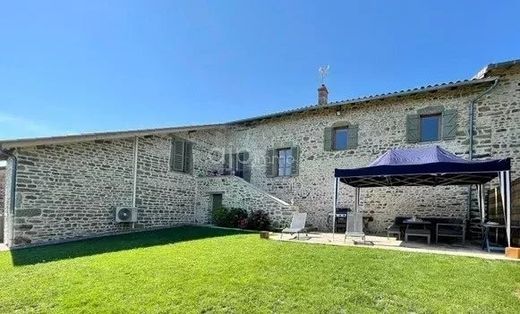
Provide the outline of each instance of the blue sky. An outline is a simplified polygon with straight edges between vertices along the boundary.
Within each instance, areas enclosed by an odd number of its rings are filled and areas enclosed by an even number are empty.
[[[328,64],[332,67],[327,81],[332,101],[470,77],[486,64],[520,58],[520,1],[395,1],[331,1],[229,1],[4,1],[0,6],[0,138],[32,137],[98,131],[171,126],[226,121],[289,109],[315,103],[319,65]]]

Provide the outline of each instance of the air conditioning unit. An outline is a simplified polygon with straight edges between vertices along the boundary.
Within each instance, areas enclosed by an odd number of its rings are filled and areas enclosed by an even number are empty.
[[[118,223],[133,222],[137,222],[137,208],[133,207],[120,207],[115,209],[115,221]]]

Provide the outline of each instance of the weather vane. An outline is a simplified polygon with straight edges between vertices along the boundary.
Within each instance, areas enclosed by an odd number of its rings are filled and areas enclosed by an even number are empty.
[[[325,78],[327,77],[330,67],[329,65],[324,65],[326,66],[320,66],[318,70],[321,80],[321,84],[324,84],[325,82]]]

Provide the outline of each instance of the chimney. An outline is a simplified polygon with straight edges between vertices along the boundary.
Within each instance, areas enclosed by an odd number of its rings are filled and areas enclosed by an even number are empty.
[[[318,105],[323,106],[327,105],[328,103],[328,91],[325,85],[323,83],[318,89]]]

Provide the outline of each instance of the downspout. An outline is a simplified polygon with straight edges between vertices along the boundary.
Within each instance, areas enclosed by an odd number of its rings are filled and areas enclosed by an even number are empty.
[[[497,86],[499,80],[500,79],[496,78],[492,86],[487,89],[476,97],[470,101],[469,108],[469,155],[468,153],[469,160],[473,160],[473,150],[474,142],[473,137],[474,133],[475,103],[482,97],[488,94]],[[468,192],[467,218],[470,218],[471,205],[472,197],[472,189],[469,185]]]
[[[9,217],[10,221],[9,223],[10,233],[9,246],[12,246],[14,243],[14,219],[15,207],[16,187],[17,165],[18,160],[16,156],[10,151],[4,149],[0,147],[0,155],[6,156],[12,160],[11,170],[10,187],[10,196],[9,212]],[[5,217],[4,220],[5,222]]]
[[[134,151],[133,178],[133,182],[132,201],[132,207],[136,207],[136,203],[137,185],[137,175],[138,155],[138,148],[139,142],[138,137],[135,137],[134,147]]]

